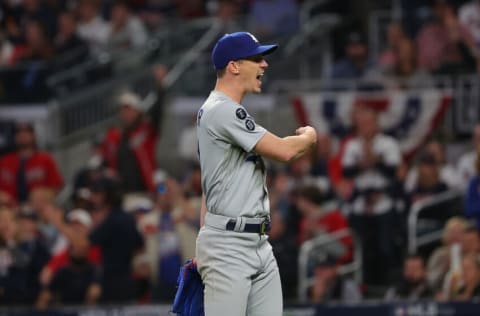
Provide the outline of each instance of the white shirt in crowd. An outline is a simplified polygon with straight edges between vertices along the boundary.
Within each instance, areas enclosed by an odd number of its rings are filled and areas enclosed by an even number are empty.
[[[97,55],[105,50],[108,41],[109,33],[109,26],[107,22],[100,16],[96,16],[96,17],[87,22],[79,23],[77,32],[79,36],[87,42],[93,54]]]
[[[480,3],[475,0],[461,6],[458,13],[460,23],[466,27],[472,35],[476,43],[477,47],[480,47]]]

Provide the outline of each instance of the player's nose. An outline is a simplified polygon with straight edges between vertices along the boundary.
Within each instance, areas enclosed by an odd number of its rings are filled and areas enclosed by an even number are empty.
[[[263,59],[260,65],[262,68],[267,68],[269,65],[265,59]]]

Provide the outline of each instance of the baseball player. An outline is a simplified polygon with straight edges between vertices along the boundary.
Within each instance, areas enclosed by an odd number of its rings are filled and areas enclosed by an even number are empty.
[[[205,315],[210,316],[274,316],[281,315],[283,307],[281,286],[278,267],[266,234],[270,227],[268,194],[265,181],[265,166],[262,156],[287,163],[306,153],[316,142],[317,137],[314,129],[309,126],[297,128],[296,135],[282,138],[276,136],[257,124],[242,104],[243,97],[248,93],[261,93],[262,79],[268,64],[263,57],[277,49],[277,45],[261,45],[252,34],[243,31],[225,35],[219,39],[212,51],[212,60],[217,73],[217,81],[214,89],[198,112],[197,125],[203,192],[201,229],[197,238],[197,266],[205,286],[204,295]]]

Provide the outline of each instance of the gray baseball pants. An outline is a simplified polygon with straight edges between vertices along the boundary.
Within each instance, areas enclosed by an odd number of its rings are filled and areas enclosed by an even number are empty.
[[[196,241],[196,254],[198,270],[205,285],[204,295],[205,311],[205,316],[282,316],[283,305],[282,292],[279,271],[267,235],[252,233],[229,231],[222,229],[217,220],[213,220],[211,214],[207,212],[205,220],[205,226],[201,228]]]

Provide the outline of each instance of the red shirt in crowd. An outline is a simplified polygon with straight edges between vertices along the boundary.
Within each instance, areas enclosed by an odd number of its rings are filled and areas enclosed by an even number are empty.
[[[129,144],[135,155],[145,186],[149,191],[154,192],[155,190],[155,186],[153,182],[153,175],[156,169],[155,154],[155,145],[157,141],[157,132],[153,125],[146,121],[139,124],[133,130],[129,132],[128,139]],[[122,136],[122,130],[116,126],[107,131],[104,143],[102,145],[102,155],[108,166],[117,171],[118,165],[118,152]]]
[[[299,238],[300,243],[302,243],[310,238],[313,238],[312,233],[312,229],[318,233],[324,232],[325,233],[332,233],[349,228],[347,219],[345,217],[338,208],[331,208],[325,207],[319,215],[313,218],[308,216],[303,217],[300,223]],[[347,236],[340,238],[339,241],[346,249],[346,253],[338,259],[338,264],[350,262],[353,257],[353,238],[348,234]]]
[[[47,265],[47,267],[53,274],[61,268],[65,266],[70,263],[69,251],[67,248],[51,258]],[[88,262],[89,262],[97,266],[101,264],[101,251],[99,247],[94,245],[90,247],[87,256]]]
[[[49,188],[55,190],[59,190],[63,185],[63,179],[53,158],[49,153],[41,151],[35,151],[25,162],[25,174],[27,187],[29,192],[39,187]],[[17,176],[19,169],[21,160],[20,155],[16,152],[7,154],[0,158],[0,190],[6,192],[18,201],[17,182]]]

